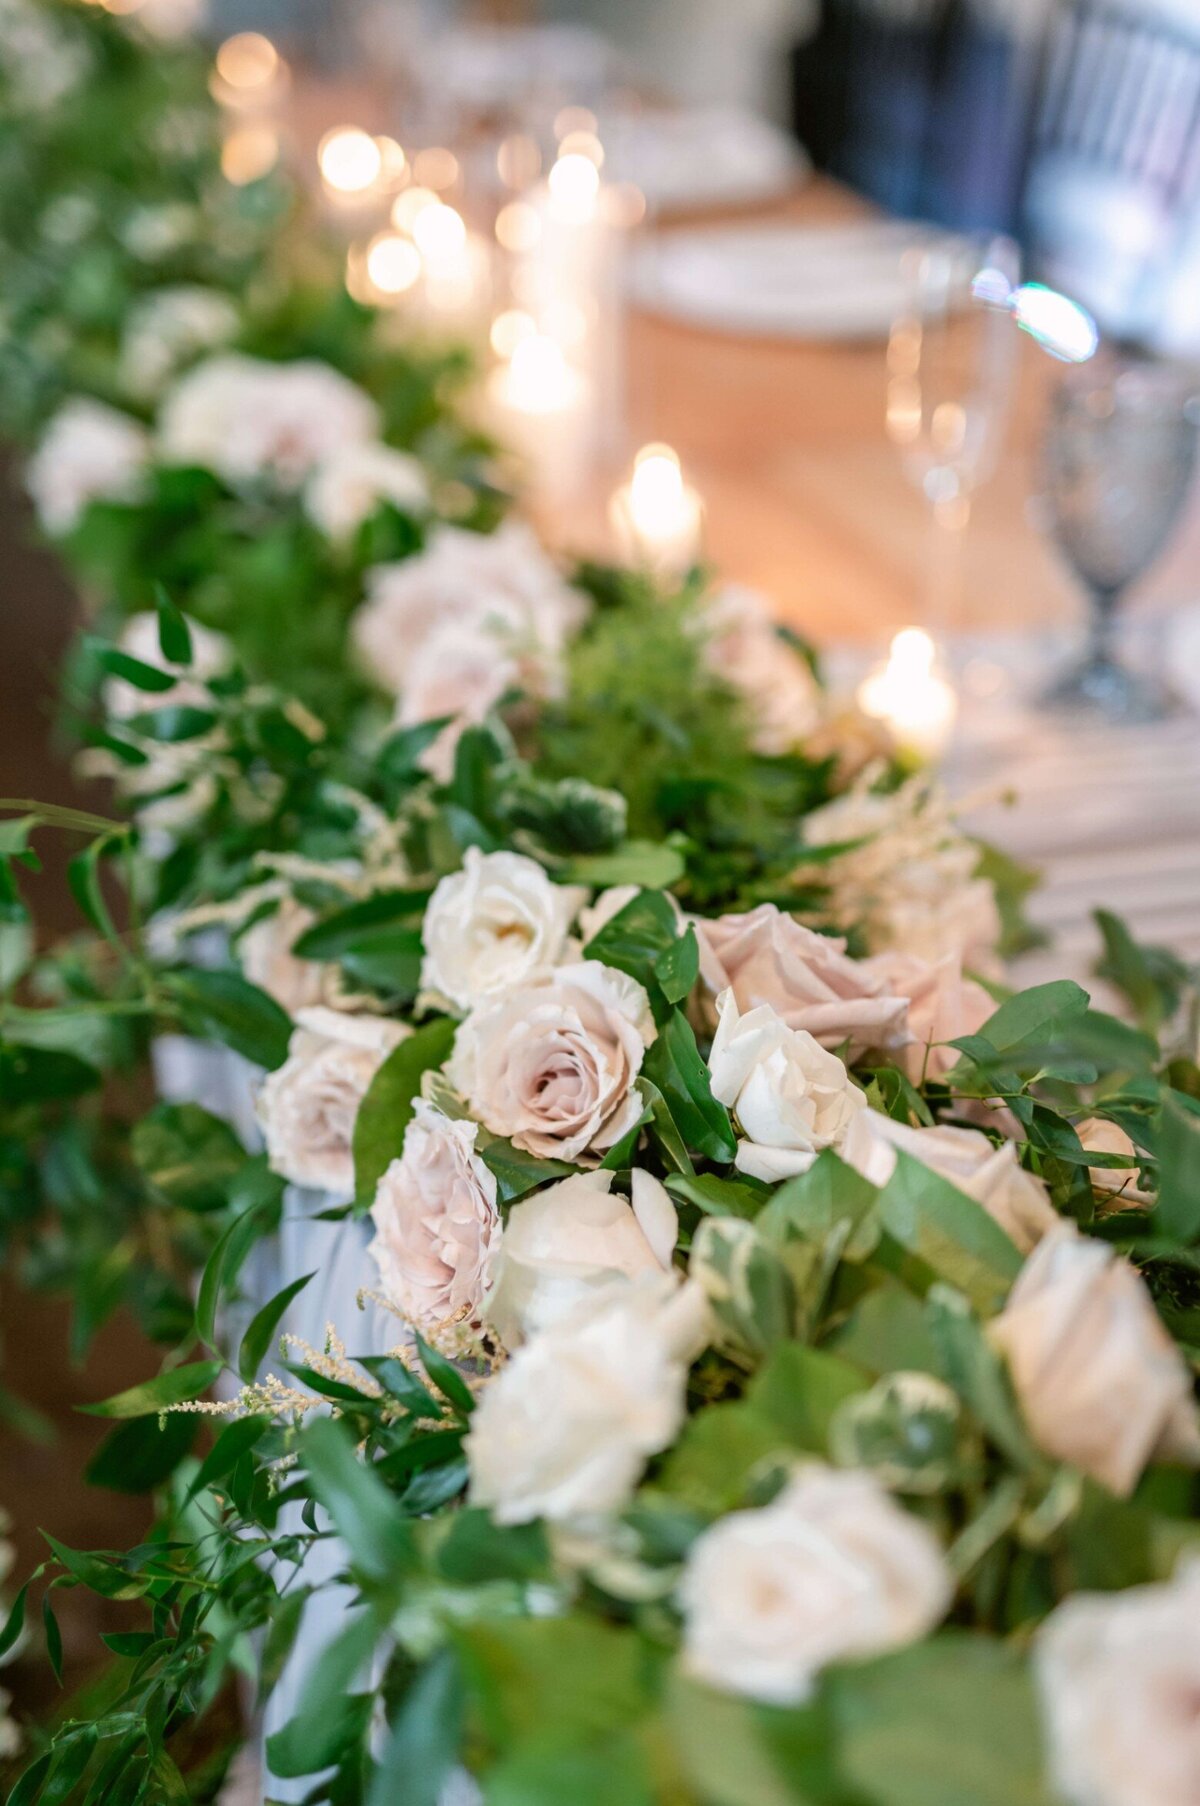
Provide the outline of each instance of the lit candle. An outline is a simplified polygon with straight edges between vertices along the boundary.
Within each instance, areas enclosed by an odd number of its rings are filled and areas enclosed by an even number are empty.
[[[684,481],[679,459],[670,446],[655,444],[644,447],[637,455],[630,481],[617,489],[610,502],[610,518],[623,554],[659,573],[679,575],[696,563],[701,551],[704,507],[697,492]]]
[[[534,329],[517,336],[508,359],[492,372],[487,391],[496,434],[528,463],[531,486],[542,499],[569,495],[579,485],[586,459],[590,405],[588,380],[570,365],[559,342]]]
[[[384,168],[384,154],[375,138],[364,129],[343,125],[326,132],[319,145],[317,156],[324,193],[328,200],[340,209],[359,209],[376,201]]]
[[[856,698],[863,713],[886,724],[900,748],[926,759],[933,759],[944,749],[955,723],[958,705],[954,688],[935,670],[936,650],[933,640],[921,629],[909,627],[895,635],[887,663],[870,674],[861,684]]]

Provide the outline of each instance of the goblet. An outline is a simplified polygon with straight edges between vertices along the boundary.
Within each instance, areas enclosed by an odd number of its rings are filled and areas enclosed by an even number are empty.
[[[973,495],[994,471],[1007,426],[1018,347],[1018,331],[1012,315],[1012,300],[1019,278],[1019,252],[1012,240],[997,238],[943,238],[913,249],[904,259],[905,303],[893,324],[888,351],[887,428],[908,477],[930,503],[932,531],[930,589],[925,620],[936,637],[957,625],[962,585],[962,557]]]
[[[1190,486],[1196,456],[1197,422],[1196,376],[1178,365],[1114,352],[1066,373],[1052,400],[1044,447],[1045,501],[1054,538],[1088,592],[1090,611],[1085,655],[1055,682],[1044,700],[1057,707],[1093,710],[1114,719],[1147,722],[1170,712],[1173,700],[1163,684],[1129,671],[1116,656],[1114,641],[1117,610],[1126,591],[1153,563],[1171,536]]]

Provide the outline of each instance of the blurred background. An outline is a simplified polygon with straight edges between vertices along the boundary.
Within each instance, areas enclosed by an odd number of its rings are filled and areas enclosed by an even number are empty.
[[[1055,949],[1029,955],[1022,977],[1088,972],[1097,946],[1089,911],[1103,899],[1145,939],[1200,958],[1200,524],[1193,482],[1200,331],[1200,2],[1188,0],[578,0],[455,7],[431,0],[110,0],[157,31],[198,33],[214,55],[213,91],[225,112],[225,176],[240,185],[286,162],[343,242],[350,291],[412,331],[472,340],[481,364],[480,411],[523,460],[532,514],[561,551],[709,560],[725,579],[760,590],[780,619],[822,648],[833,681],[890,719],[976,803],[970,822],[1044,874],[1031,911]],[[2,1444],[24,1499],[18,1563],[29,1565],[38,1522],[78,1545],[129,1541],[128,1502],[75,1482],[98,1431],[69,1407],[143,1377],[147,1357],[121,1323],[109,1325],[81,1376],[55,1309],[5,1291],[0,1274],[0,1325],[12,1386],[45,1416],[46,1436]],[[78,608],[51,553],[38,547],[15,458],[8,459],[0,517],[0,793],[68,801],[74,784],[50,730],[55,672]],[[87,1659],[95,1626],[68,1605],[62,1614],[72,1656]],[[44,921],[68,926],[60,870],[40,882]]]

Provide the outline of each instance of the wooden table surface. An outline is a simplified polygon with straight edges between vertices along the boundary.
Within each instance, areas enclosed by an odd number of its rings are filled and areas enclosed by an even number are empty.
[[[745,338],[699,329],[633,309],[627,320],[629,451],[652,439],[671,443],[707,505],[707,555],[726,577],[757,585],[773,598],[781,616],[818,640],[845,639],[883,643],[896,628],[921,617],[927,591],[932,532],[926,504],[904,475],[884,427],[885,346],[880,342],[845,344]],[[966,627],[1020,627],[1082,618],[1082,599],[1033,520],[1040,428],[1048,394],[1063,368],[1022,335],[1018,394],[998,474],[977,495],[965,553]],[[1200,510],[1193,504],[1175,541],[1143,586],[1139,599],[1156,607],[1194,595],[1200,584]],[[599,550],[608,543],[604,503],[618,472],[600,471],[576,507],[542,515],[539,523],[554,542]],[[786,202],[754,217],[818,224],[864,216],[866,205],[829,180],[815,177]]]

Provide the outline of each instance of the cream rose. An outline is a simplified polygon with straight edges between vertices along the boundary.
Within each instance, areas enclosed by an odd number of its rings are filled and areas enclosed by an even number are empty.
[[[516,1204],[510,1212],[495,1268],[495,1284],[487,1306],[487,1317],[508,1349],[567,1315],[599,1287],[647,1273],[670,1272],[678,1231],[677,1212],[664,1187],[648,1172],[636,1168],[632,1174],[632,1205],[611,1190],[613,1173],[601,1170],[574,1175]]]
[[[753,721],[753,745],[766,756],[787,753],[819,728],[823,718],[822,693],[806,660],[778,632],[767,597],[748,587],[730,584],[716,591],[704,607],[704,620],[709,633],[705,659],[711,670],[745,698]]]
[[[159,420],[159,444],[162,457],[171,464],[197,465],[215,472],[233,487],[268,479],[287,491],[299,488],[317,467],[349,446],[378,438],[378,411],[368,396],[338,372],[316,359],[273,363],[234,353],[221,353],[196,366],[184,376],[166,398]]]
[[[571,925],[588,894],[584,888],[554,884],[539,864],[524,855],[502,851],[488,855],[469,847],[462,870],[440,880],[430,900],[423,920],[424,959],[421,978],[422,989],[445,1006],[465,1012],[563,959]]]
[[[390,1164],[378,1185],[371,1213],[377,1231],[370,1249],[379,1271],[382,1289],[407,1320],[425,1332],[463,1321],[478,1321],[491,1280],[492,1263],[501,1242],[496,1179],[474,1149],[479,1125],[449,1118],[425,1100],[419,1100],[405,1134],[402,1155]]]
[[[395,1046],[411,1031],[403,1025],[373,1016],[355,1016],[324,1008],[300,1010],[285,1064],[266,1077],[257,1102],[271,1168],[294,1184],[348,1196],[354,1191],[353,1136],[359,1106],[378,1068]]]
[[[616,1143],[639,1119],[643,1104],[633,1085],[656,1030],[645,990],[627,975],[594,961],[582,961],[533,978],[473,1010],[458,1031],[447,1072],[450,1081],[489,1130],[539,1157],[574,1160],[598,1153]]]
[[[332,540],[346,540],[385,501],[408,514],[423,514],[429,506],[429,487],[422,467],[416,458],[377,441],[353,442],[337,449],[319,465],[309,479],[304,492],[304,507],[311,520]]]
[[[711,1686],[774,1704],[791,1705],[807,1699],[819,1671],[830,1663],[878,1654],[921,1638],[943,1618],[953,1596],[953,1580],[934,1535],[922,1522],[896,1504],[872,1475],[805,1462],[782,1493],[766,1508],[731,1513],[703,1532],[691,1548],[678,1594],[684,1617],[683,1660],[689,1671]]]
[[[914,1084],[943,1079],[961,1057],[956,1049],[944,1044],[979,1031],[998,1006],[983,986],[963,975],[961,958],[954,952],[933,963],[905,953],[891,952],[874,956],[862,963],[891,995],[907,1000],[906,1026],[911,1040],[892,1057]]]
[[[1148,1462],[1158,1457],[1198,1464],[1200,1443],[1191,1377],[1134,1267],[1102,1242],[1082,1236],[1071,1224],[1063,1223],[1044,1237],[1019,1274],[1004,1310],[990,1325],[989,1334],[1007,1361],[1024,1414],[1035,1440],[1052,1458],[1072,1464],[1122,1497],[1130,1493]]]
[[[876,1186],[885,1186],[895,1169],[898,1151],[908,1154],[977,1202],[1010,1237],[1023,1254],[1063,1221],[1053,1207],[1044,1183],[1020,1166],[1015,1145],[1009,1141],[995,1147],[981,1131],[950,1126],[912,1128],[872,1109],[856,1114],[840,1147],[841,1158]]]
[[[844,941],[816,934],[773,905],[764,903],[749,913],[706,920],[696,924],[743,1013],[768,1004],[789,1028],[807,1032],[829,1049],[850,1042],[851,1058],[869,1048],[900,1048],[908,1038],[905,1026],[906,999],[888,988],[884,977],[873,972],[869,963],[846,957]]]
[[[567,586],[528,528],[512,521],[489,536],[451,527],[438,528],[422,552],[401,562],[376,567],[367,577],[368,599],[352,619],[351,634],[361,662],[375,681],[401,698],[412,683],[411,662],[434,632],[454,626],[488,643],[494,659],[513,660],[523,687],[540,694],[551,687],[563,646],[583,621],[588,603],[581,593]]]
[[[275,910],[254,922],[239,939],[237,950],[244,977],[267,993],[291,1015],[296,1016],[300,1011],[324,1004],[335,1007],[340,984],[337,966],[330,963],[305,959],[292,953],[294,944],[316,919],[312,911],[286,895]]]
[[[558,1520],[619,1510],[627,1503],[648,1459],[668,1446],[684,1423],[687,1366],[704,1345],[709,1329],[707,1307],[698,1289],[659,1274],[604,1291],[522,1345],[481,1393],[466,1441],[472,1502],[489,1508],[498,1524],[515,1524],[542,1518]]]
[[[739,1170],[771,1182],[805,1171],[822,1148],[839,1146],[857,1112],[866,1108],[865,1095],[854,1085],[844,1064],[805,1031],[792,1029],[765,1003],[741,1015],[732,989],[718,999],[719,1022],[708,1061],[714,1097],[735,1111],[744,1139],[739,1140],[735,1163]]]
[[[1077,1594],[1058,1607],[1039,1630],[1034,1647],[1034,1666],[1048,1738],[1051,1779],[1066,1806],[1196,1806],[1200,1794],[1200,1566],[1194,1558],[1182,1565],[1172,1582],[1100,1594]]]
[[[97,500],[128,502],[138,499],[149,454],[149,436],[137,421],[113,408],[88,398],[77,398],[67,402],[52,419],[26,469],[26,485],[42,526],[54,536],[74,530],[88,505]]]
[[[451,623],[431,634],[409,660],[407,676],[396,707],[395,724],[403,729],[447,717],[447,725],[420,757],[420,765],[441,784],[452,778],[458,743],[467,727],[480,725],[508,693],[521,688],[521,670],[516,661],[503,655],[486,635],[464,625]]]

